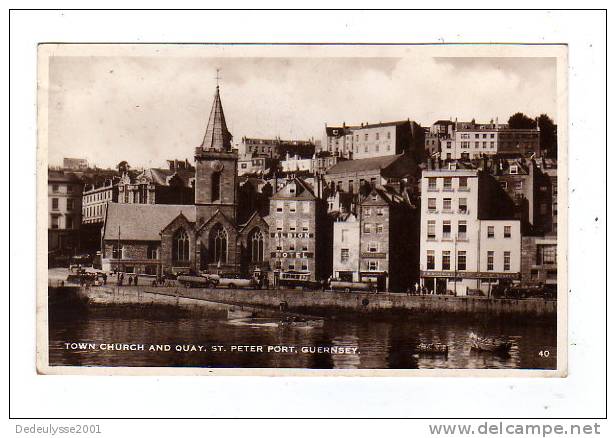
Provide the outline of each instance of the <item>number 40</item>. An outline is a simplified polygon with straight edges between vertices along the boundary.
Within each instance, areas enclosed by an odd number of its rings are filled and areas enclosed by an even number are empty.
[[[546,358],[550,356],[550,351],[548,350],[542,350],[537,354],[541,357]]]

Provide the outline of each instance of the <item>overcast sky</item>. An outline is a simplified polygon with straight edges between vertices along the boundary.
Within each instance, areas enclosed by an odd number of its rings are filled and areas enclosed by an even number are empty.
[[[216,85],[216,68],[220,68],[221,97],[229,129],[238,144],[242,136],[293,139],[322,138],[324,123],[332,125],[412,119],[426,127],[438,119],[476,120],[484,123],[497,116],[504,123],[517,110],[534,117],[544,112],[556,119],[556,58],[201,58],[155,57],[50,57],[49,80],[49,160],[51,165],[60,164],[63,157],[82,157],[101,167],[113,167],[124,158],[133,166],[162,166],[168,158],[192,158],[195,147],[200,144],[204,133]]]

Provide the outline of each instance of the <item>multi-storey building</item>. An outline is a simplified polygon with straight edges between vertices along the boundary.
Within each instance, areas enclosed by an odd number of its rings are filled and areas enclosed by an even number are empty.
[[[271,258],[275,275],[281,272],[295,272],[305,274],[310,280],[317,281],[327,277],[331,269],[331,225],[327,216],[324,201],[317,197],[310,186],[298,177],[288,180],[281,189],[272,196],[270,203],[269,228]]]
[[[257,156],[263,156],[279,160],[285,158],[287,154],[293,155],[297,155],[303,158],[309,158],[313,156],[318,143],[312,139],[308,140],[285,140],[278,137],[271,139],[264,139],[243,137],[241,141],[240,152],[246,155]]]
[[[356,215],[349,213],[344,213],[339,215],[333,225],[333,277],[345,281],[349,281],[360,282],[360,222]]]
[[[558,227],[558,183],[557,160],[548,158],[540,158],[537,162],[542,172],[549,177],[551,184],[551,197],[552,203],[551,207],[552,213],[552,220],[551,233],[556,235]]]
[[[87,159],[82,158],[63,158],[63,168],[67,170],[86,170],[89,168]]]
[[[522,258],[521,267],[522,279],[525,283],[534,284],[541,284],[548,285],[555,288],[557,284],[557,240],[555,235],[550,236],[522,236]]]
[[[514,209],[511,201],[494,178],[485,172],[477,169],[458,167],[458,163],[452,162],[445,168],[432,168],[423,172],[422,178],[421,235],[421,252],[420,265],[422,286],[437,293],[448,293],[463,295],[478,291],[488,295],[494,283],[517,281],[520,277],[521,240],[520,219],[514,219]]]
[[[105,218],[106,208],[108,203],[118,203],[118,186],[119,178],[110,178],[102,181],[85,185],[82,194],[82,224],[103,223]]]
[[[490,173],[500,184],[503,189],[514,202],[516,209],[516,217],[522,221],[523,234],[543,235],[552,231],[552,183],[549,176],[540,169],[535,160],[529,160],[522,158],[513,159],[497,158],[489,160],[483,159],[481,167],[486,171]]]
[[[424,129],[414,121],[407,120],[373,124],[363,123],[358,126],[353,126],[331,127],[325,126],[325,136],[321,150],[350,159],[358,159],[397,155],[405,152],[422,155],[424,147]]]
[[[440,156],[442,141],[449,140],[450,142],[450,147],[453,140],[455,123],[450,120],[437,120],[430,128],[426,128],[425,143],[425,149],[427,154],[431,157]]]
[[[48,176],[48,250],[51,254],[64,255],[74,255],[79,248],[79,231],[81,220],[81,208],[83,183],[81,179],[72,173],[66,172],[49,170]]]
[[[275,167],[277,160],[264,155],[248,154],[244,154],[238,158],[238,176],[249,175],[264,175],[270,172]]]
[[[401,192],[387,186],[382,188],[374,188],[361,202],[359,208],[359,281],[371,281],[377,285],[378,290],[385,290],[403,292],[412,284],[418,280],[419,242],[419,212],[411,202],[406,191]]]
[[[534,153],[538,156],[540,152],[540,133],[539,128],[533,129],[511,129],[505,124],[500,124],[496,121],[488,124],[478,124],[474,122],[456,122],[454,134],[452,140],[446,139],[441,142],[441,159],[476,159],[488,155],[504,154],[515,155],[529,155]]]
[[[195,197],[195,169],[186,161],[168,160],[169,168],[150,168],[145,170],[133,177],[126,172],[122,175],[118,184],[118,203],[148,204],[193,204]]]

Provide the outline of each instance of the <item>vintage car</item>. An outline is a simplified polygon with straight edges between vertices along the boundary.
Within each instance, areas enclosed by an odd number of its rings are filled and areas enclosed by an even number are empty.
[[[330,289],[335,290],[342,290],[346,292],[357,291],[367,292],[371,292],[375,290],[376,284],[374,283],[361,282],[345,281],[338,279],[332,279],[329,283]]]

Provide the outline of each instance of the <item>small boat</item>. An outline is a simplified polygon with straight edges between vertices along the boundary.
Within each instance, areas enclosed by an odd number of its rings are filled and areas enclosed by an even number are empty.
[[[509,341],[497,338],[485,337],[481,337],[471,332],[469,336],[472,350],[490,352],[503,354],[508,353],[512,346],[512,343]]]
[[[306,319],[301,317],[293,316],[287,316],[278,323],[279,328],[280,327],[307,328],[323,327],[324,323],[324,320],[316,319]]]
[[[439,343],[425,343],[421,342],[423,343],[418,344],[416,348],[417,352],[422,354],[441,355],[448,355],[448,345]]]

